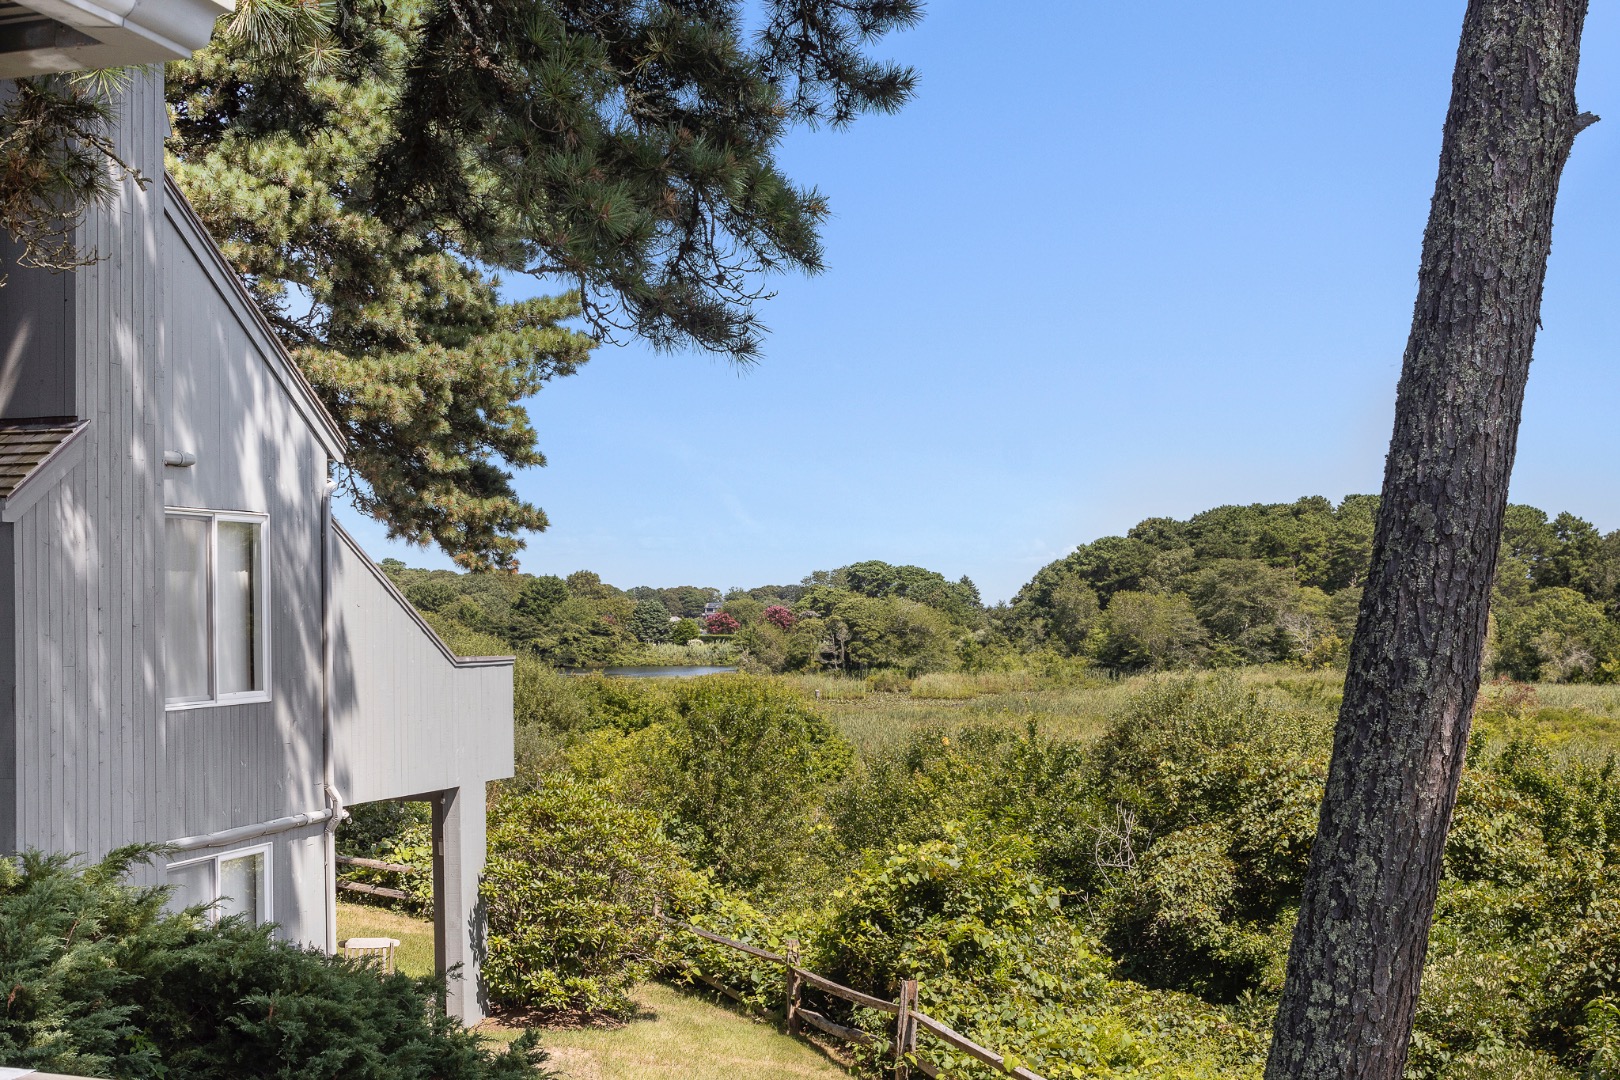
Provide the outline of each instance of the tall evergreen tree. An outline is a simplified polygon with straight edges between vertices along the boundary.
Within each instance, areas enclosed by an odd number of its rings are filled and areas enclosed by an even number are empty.
[[[512,491],[510,469],[544,463],[522,402],[551,379],[574,373],[596,343],[624,331],[664,348],[699,347],[748,361],[760,350],[758,310],[769,272],[822,269],[818,230],[828,208],[821,193],[793,185],[774,162],[779,142],[794,124],[847,123],[864,111],[897,109],[913,92],[913,72],[866,57],[869,43],[920,18],[919,0],[771,0],[752,30],[742,0],[696,0],[676,5],[648,0],[337,0],[328,7],[259,1],[245,6],[204,54],[170,68],[169,95],[175,116],[169,167],[355,445],[349,484],[361,505],[409,541],[437,543],[468,567],[512,566],[522,531],[545,528],[545,515]],[[521,303],[502,301],[499,275],[530,275],[566,295]],[[564,325],[583,314],[589,334]]]

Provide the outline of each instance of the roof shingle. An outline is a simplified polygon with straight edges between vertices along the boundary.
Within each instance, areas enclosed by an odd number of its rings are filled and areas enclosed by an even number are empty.
[[[62,422],[36,423],[0,422],[0,499],[9,498],[38,465],[67,440],[80,426],[78,422]]]

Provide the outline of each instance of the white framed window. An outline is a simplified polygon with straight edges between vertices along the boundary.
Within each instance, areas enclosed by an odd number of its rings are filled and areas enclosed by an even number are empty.
[[[170,710],[269,700],[267,588],[264,548],[265,515],[186,509],[169,509],[165,521],[165,591],[166,613],[165,654],[166,701]]]
[[[176,910],[200,904],[212,904],[211,919],[216,920],[242,914],[255,926],[272,920],[272,844],[263,844],[214,855],[170,863],[166,868],[171,892],[170,907]]]

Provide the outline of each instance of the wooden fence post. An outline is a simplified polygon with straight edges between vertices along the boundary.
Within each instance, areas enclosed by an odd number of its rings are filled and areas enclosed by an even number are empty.
[[[785,968],[785,1019],[787,1033],[792,1036],[799,1036],[801,1028],[799,1010],[802,985],[797,966],[800,959],[800,942],[796,939],[788,939],[784,942]]]
[[[898,997],[898,1011],[894,1044],[895,1077],[899,1080],[909,1080],[911,1069],[906,1055],[915,1051],[917,1043],[917,1030],[912,1017],[917,1001],[917,980],[903,980]]]

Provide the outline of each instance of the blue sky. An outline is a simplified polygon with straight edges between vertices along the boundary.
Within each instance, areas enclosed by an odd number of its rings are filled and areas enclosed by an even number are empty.
[[[873,557],[973,577],[988,601],[1009,598],[1041,566],[1082,543],[1157,515],[1186,516],[1210,506],[1378,490],[1463,3],[979,3],[933,0],[922,26],[878,46],[921,71],[918,98],[897,116],[864,118],[847,131],[796,132],[780,155],[789,175],[831,197],[824,275],[778,278],[764,361],[746,371],[701,354],[657,354],[638,344],[602,348],[580,374],[550,385],[531,404],[549,466],[520,474],[517,487],[551,516],[551,530],[530,538],[522,568],[540,574],[592,568],[613,584],[754,586]],[[1581,134],[1564,180],[1513,488],[1513,498],[1620,529],[1620,366],[1615,363],[1620,330],[1620,12],[1595,4],[1586,29],[1580,105],[1610,118]],[[441,553],[385,542],[381,527],[349,511],[343,517],[375,557],[447,567]]]

